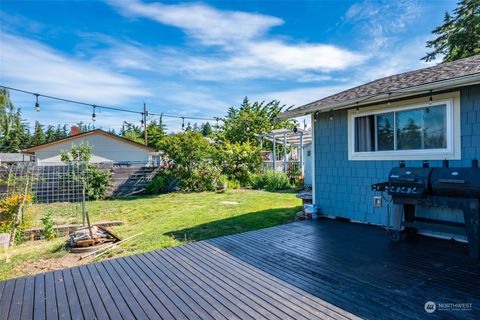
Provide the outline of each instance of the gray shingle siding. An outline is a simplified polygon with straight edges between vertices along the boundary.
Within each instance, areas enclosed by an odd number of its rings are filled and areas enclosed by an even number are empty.
[[[386,201],[383,201],[383,208],[373,208],[373,197],[377,193],[370,191],[370,184],[385,181],[391,168],[398,165],[398,161],[348,161],[348,145],[347,110],[335,111],[333,120],[329,120],[330,113],[320,113],[318,119],[315,123],[315,183],[316,201],[321,213],[334,216],[365,222],[383,225],[387,224]],[[480,159],[480,85],[464,87],[460,90],[462,150],[461,160],[450,160],[450,166],[469,167],[473,158]],[[417,214],[434,218],[462,222],[464,216],[458,211],[435,208],[419,208]],[[423,161],[406,161],[407,166],[421,166]],[[441,166],[441,161],[430,161],[430,166]]]

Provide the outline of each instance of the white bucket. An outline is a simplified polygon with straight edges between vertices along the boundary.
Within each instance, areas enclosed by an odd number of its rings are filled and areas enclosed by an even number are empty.
[[[9,233],[0,233],[0,248],[8,248],[9,245],[10,235]]]
[[[305,215],[307,219],[317,219],[318,217],[315,205],[311,204],[305,204],[304,207]]]

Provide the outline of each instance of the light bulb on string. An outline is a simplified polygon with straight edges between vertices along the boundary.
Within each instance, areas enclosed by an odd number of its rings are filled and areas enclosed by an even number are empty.
[[[388,93],[388,103],[387,101],[388,106],[391,106],[391,99],[390,101],[391,97],[391,93]]]
[[[428,104],[430,107],[433,103],[433,101],[432,90],[430,90],[430,94]]]
[[[356,102],[356,112],[358,115],[359,111],[358,102]]]
[[[92,121],[95,122],[96,120],[96,111],[95,113],[96,108],[97,107],[93,106]]]
[[[185,119],[186,118],[182,117],[182,130],[185,130]]]
[[[330,115],[329,120],[332,121],[334,119],[333,110],[332,108],[330,111]]]
[[[36,97],[35,110],[37,112],[41,111],[40,110],[40,105],[38,101],[38,99],[39,95],[37,94],[35,94]]]

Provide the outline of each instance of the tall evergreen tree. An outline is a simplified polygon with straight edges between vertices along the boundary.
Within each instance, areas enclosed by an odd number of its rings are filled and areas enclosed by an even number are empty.
[[[421,59],[431,61],[435,60],[437,56],[443,56],[443,62],[448,62],[471,56],[480,54],[480,0],[461,0],[451,16],[447,11],[444,17],[444,23],[440,26],[434,29],[432,33],[437,35],[437,39],[427,41],[426,47],[434,49]]]
[[[46,142],[46,137],[43,129],[43,125],[41,125],[39,121],[37,121],[35,122],[34,141],[34,145],[38,145],[42,144]]]
[[[208,137],[212,135],[213,134],[213,130],[209,122],[208,122],[201,124],[201,132],[204,137]]]
[[[21,110],[15,108],[15,107],[10,99],[9,91],[6,89],[0,88],[0,152],[18,152],[26,147],[30,146],[32,140],[28,126],[21,117]]]

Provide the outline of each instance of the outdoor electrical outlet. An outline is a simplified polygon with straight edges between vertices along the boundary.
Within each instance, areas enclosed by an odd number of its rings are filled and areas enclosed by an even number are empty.
[[[382,198],[379,196],[374,196],[373,200],[374,204],[374,207],[379,208],[383,207],[382,206]]]

